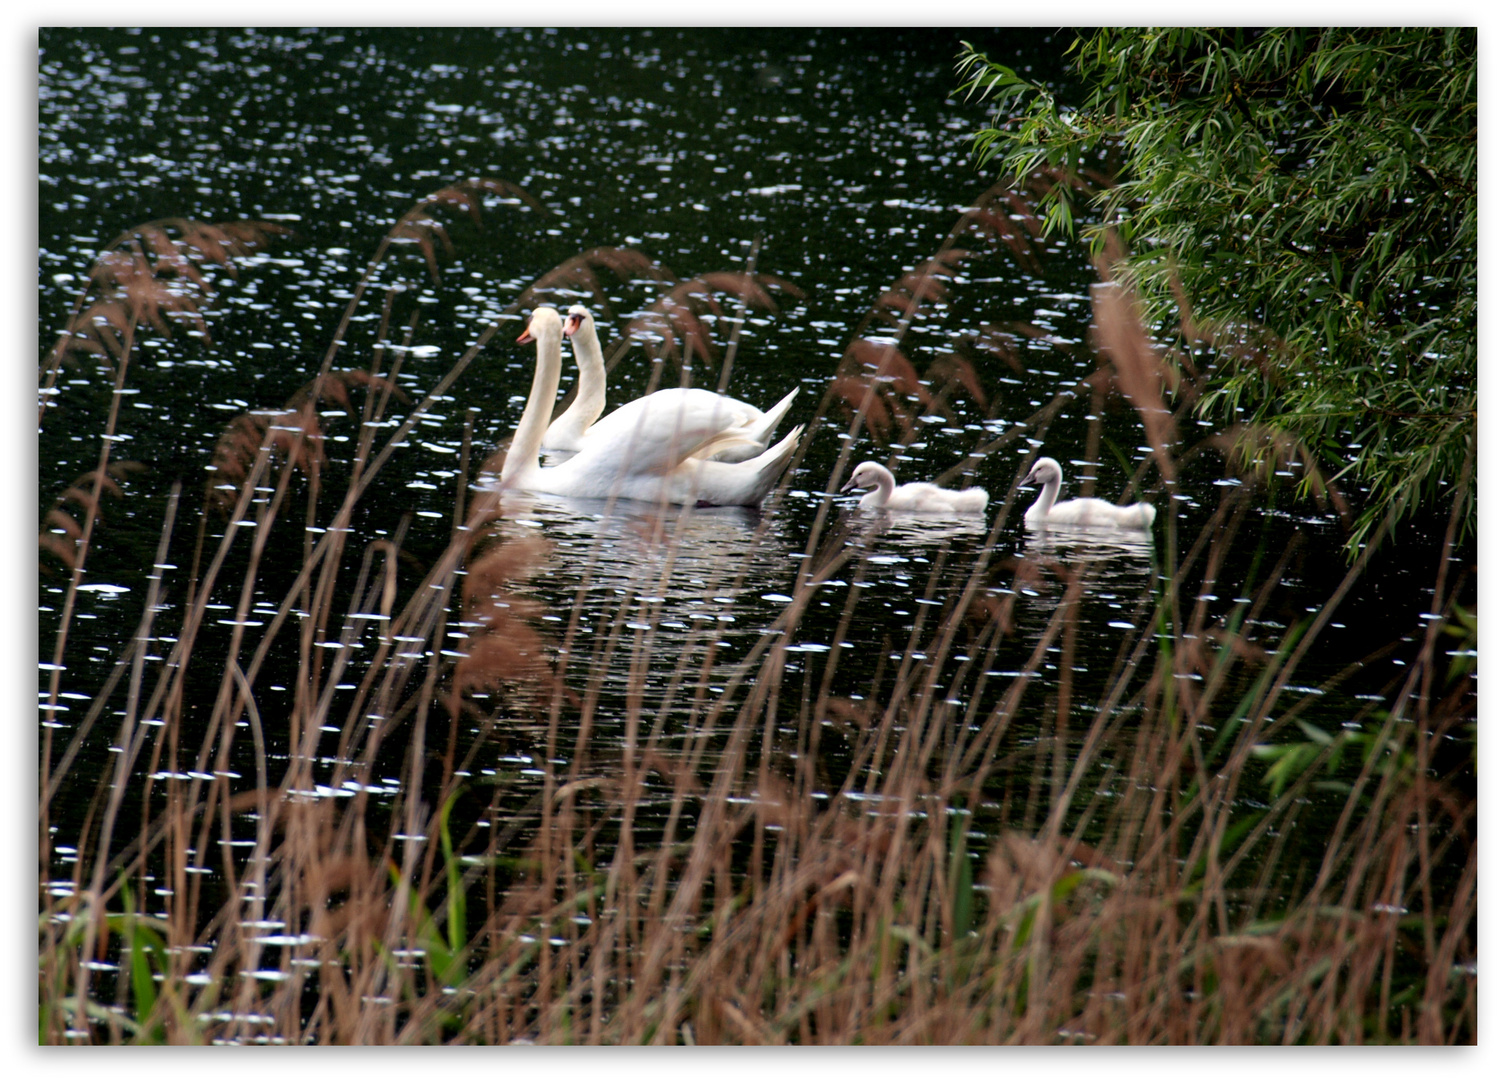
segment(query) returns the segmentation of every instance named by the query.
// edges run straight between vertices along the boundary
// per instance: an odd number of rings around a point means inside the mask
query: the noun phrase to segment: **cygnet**
[[[860,498],[859,507],[863,510],[877,510],[965,513],[981,513],[988,503],[988,493],[977,486],[961,490],[944,489],[930,483],[918,482],[896,485],[894,476],[888,469],[873,461],[865,461],[858,466],[841,490],[846,492],[857,488],[873,488]]]
[[[1157,513],[1152,505],[1142,502],[1124,506],[1115,505],[1097,498],[1082,498],[1056,502],[1063,480],[1061,467],[1055,459],[1042,456],[1034,465],[1022,484],[1040,483],[1044,486],[1037,500],[1024,514],[1025,525],[1036,528],[1051,525],[1080,525],[1135,530],[1149,530]]]

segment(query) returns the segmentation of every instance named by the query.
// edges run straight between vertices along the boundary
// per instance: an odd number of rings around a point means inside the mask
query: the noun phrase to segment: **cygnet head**
[[[879,486],[880,475],[884,470],[878,463],[871,461],[866,461],[857,466],[846,483],[842,486],[841,491],[846,492],[859,488],[867,488]]]
[[[528,344],[548,333],[560,334],[562,327],[562,320],[556,309],[551,307],[542,307],[535,310],[525,331],[516,339],[518,344]]]
[[[1023,485],[1038,484],[1044,485],[1054,482],[1062,482],[1062,471],[1058,461],[1049,457],[1042,457],[1036,461],[1033,467],[1022,482]]]
[[[574,304],[569,308],[563,324],[563,335],[570,339],[576,334],[586,321],[592,326],[593,321],[591,313],[587,307],[581,304]]]

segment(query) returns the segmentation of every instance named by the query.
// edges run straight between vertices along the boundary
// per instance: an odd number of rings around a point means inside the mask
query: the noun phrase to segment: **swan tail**
[[[956,508],[961,511],[983,511],[987,506],[989,497],[987,491],[981,488],[973,487],[959,492],[959,497],[956,501]]]
[[[1156,508],[1152,505],[1148,503],[1138,503],[1136,506],[1140,527],[1144,529],[1150,529],[1154,522],[1156,514]]]
[[[741,467],[754,468],[755,480],[746,493],[745,505],[757,505],[776,486],[794,454],[805,426],[799,424],[779,442]]]
[[[778,443],[760,456],[765,457],[769,456],[774,463],[778,478],[780,473],[790,461],[797,447],[800,437],[804,430],[804,425],[799,424]]]
[[[794,388],[750,426],[750,437],[762,446],[768,445],[774,432],[799,392],[799,388]]]

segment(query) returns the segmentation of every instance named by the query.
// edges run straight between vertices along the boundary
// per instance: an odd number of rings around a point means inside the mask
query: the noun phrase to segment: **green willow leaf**
[[[1351,555],[1393,504],[1406,517],[1462,497],[1467,531],[1474,528],[1474,470],[1466,465],[1475,442],[1477,397],[1477,38],[1473,28],[1193,29],[1109,28],[1080,35],[1072,49],[1082,94],[1072,107],[966,46],[959,65],[973,91],[1015,111],[975,136],[975,156],[1019,181],[1044,166],[1077,170],[1119,163],[1114,182],[1083,203],[1062,183],[1040,196],[1040,215],[1048,234],[1082,235],[1098,254],[1113,231],[1131,251],[1120,273],[1139,290],[1147,317],[1164,340],[1179,333],[1178,290],[1187,292],[1196,322],[1217,344],[1197,408],[1202,416],[1259,423],[1331,454],[1327,469],[1358,489],[1359,515],[1347,546]],[[1354,425],[1370,420],[1380,437],[1354,439]],[[1262,326],[1275,348],[1247,348]]]

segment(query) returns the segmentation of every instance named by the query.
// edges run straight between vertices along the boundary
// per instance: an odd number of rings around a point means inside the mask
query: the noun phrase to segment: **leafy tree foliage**
[[[1072,46],[1084,96],[1074,108],[967,46],[959,64],[964,90],[997,100],[996,125],[978,133],[974,149],[981,165],[994,161],[1019,181],[1043,171],[1070,181],[1050,185],[1041,199],[1049,231],[1082,231],[1101,252],[1115,234],[1129,253],[1120,269],[1137,287],[1159,332],[1184,335],[1210,359],[1211,377],[1199,408],[1224,419],[1251,420],[1300,439],[1368,494],[1349,546],[1352,552],[1394,505],[1400,516],[1460,500],[1465,528],[1472,528],[1477,387],[1477,46],[1475,29],[1316,28],[1233,30],[1120,28],[1082,34]],[[1102,172],[1113,182],[1088,184]]]

